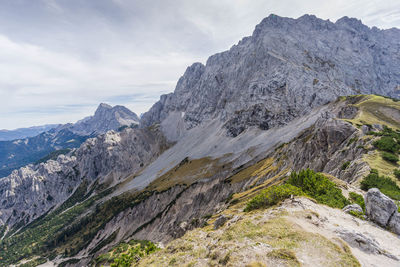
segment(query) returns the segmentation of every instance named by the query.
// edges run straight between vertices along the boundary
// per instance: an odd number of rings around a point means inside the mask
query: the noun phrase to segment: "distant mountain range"
[[[49,125],[35,126],[27,128],[20,128],[13,130],[5,130],[7,129],[0,130],[0,141],[7,141],[11,140],[27,138],[28,137],[32,137],[44,132],[48,131],[57,127],[61,125],[59,124],[47,124]]]
[[[71,123],[62,125],[44,126],[26,128],[31,130],[19,131],[20,134],[29,132],[32,134],[34,130],[39,131],[39,135],[19,139],[4,141],[0,141],[0,178],[9,175],[13,170],[31,163],[37,163],[55,157],[60,154],[68,152],[72,149],[78,147],[87,139],[104,133],[110,130],[118,130],[120,127],[136,125],[140,122],[137,115],[125,107],[121,106],[112,107],[102,102],[97,109],[94,115],[83,119],[74,124]],[[48,128],[51,128],[46,131],[42,131]]]

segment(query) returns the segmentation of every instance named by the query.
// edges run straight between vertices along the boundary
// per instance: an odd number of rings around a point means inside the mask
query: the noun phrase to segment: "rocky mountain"
[[[128,109],[122,106],[118,106],[112,107],[103,103],[97,109],[94,116],[88,117],[74,124],[69,124],[61,125],[32,137],[22,139],[18,139],[10,141],[0,141],[0,177],[8,176],[14,170],[28,164],[53,158],[60,154],[64,154],[75,148],[79,147],[86,139],[102,134],[110,130],[117,130],[123,126],[137,125],[139,121],[137,115]]]
[[[345,17],[334,23],[306,15],[297,19],[282,18],[272,14],[257,26],[252,36],[245,38],[228,51],[211,56],[205,65],[197,63],[188,68],[177,84],[174,93],[163,96],[142,118],[139,126],[108,132],[86,140],[76,149],[42,163],[21,168],[0,181],[0,257],[5,265],[20,263],[68,266],[95,266],[115,264],[133,264],[145,266],[227,266],[299,266],[375,266],[381,264],[394,267],[399,264],[398,214],[396,201],[400,200],[400,190],[396,176],[400,137],[400,102],[389,97],[397,97],[399,87],[400,35],[398,29],[382,30],[367,27],[357,20]],[[104,125],[95,121],[96,116],[80,122],[81,127],[73,133],[94,133],[90,127]],[[387,209],[382,213],[380,204],[383,200]],[[107,116],[100,111],[97,118]],[[101,109],[111,110],[102,104]]]
[[[72,125],[65,125],[59,128],[62,129],[68,128],[72,133],[84,136],[102,134],[110,130],[117,130],[123,126],[130,126],[139,124],[139,118],[136,114],[125,107],[117,105],[113,107],[104,103],[101,103],[96,110],[94,115],[83,119]]]
[[[32,137],[44,132],[48,131],[61,125],[57,124],[48,124],[50,125],[36,126],[35,126],[27,128],[21,128],[13,130],[0,130],[0,141],[7,141],[26,138],[28,137]]]
[[[372,93],[395,97],[399,97],[400,83],[400,47],[400,29],[381,30],[375,28],[369,28],[356,19],[344,17],[335,23],[319,19],[311,15],[305,15],[297,19],[292,19],[271,15],[257,25],[252,36],[246,37],[227,51],[211,56],[205,65],[196,63],[189,67],[179,81],[174,92],[164,96],[142,117],[142,124],[146,126],[169,119],[179,112],[183,117],[184,129],[190,129],[208,118],[221,117],[230,136],[236,136],[249,126],[257,126],[264,130],[287,123],[295,117],[306,114],[313,108],[333,100],[340,95],[368,94]]]

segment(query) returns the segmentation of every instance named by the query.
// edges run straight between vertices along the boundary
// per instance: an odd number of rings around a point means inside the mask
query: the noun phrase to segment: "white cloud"
[[[204,62],[212,54],[229,48],[243,37],[251,34],[256,24],[271,13],[288,17],[298,17],[306,13],[334,21],[345,15],[359,18],[368,25],[384,28],[400,27],[400,2],[389,0],[340,0],[334,1],[300,0],[202,0],[154,0],[150,1],[138,0],[71,0],[67,1],[47,0],[36,1],[22,0],[2,2],[0,12],[0,128],[13,128],[41,124],[74,121],[91,114],[100,102],[126,105],[138,114],[147,110],[158,98],[158,94],[172,91],[176,82],[187,66],[196,61]]]
[[[126,57],[124,53],[120,54],[105,55],[95,62],[85,61],[71,55],[53,52],[33,45],[16,43],[4,36],[0,35],[0,113],[2,117],[0,124],[1,128],[19,127],[37,124],[75,121],[93,112],[98,103],[105,101],[115,104],[124,104],[139,114],[146,111],[152,103],[156,101],[161,93],[172,91],[176,80],[191,61],[178,53],[170,57],[153,57],[149,56],[137,57]],[[124,95],[132,102],[119,98],[117,103],[112,101],[113,97]],[[134,99],[128,96],[135,96],[139,99]],[[151,98],[145,98],[146,94]],[[59,112],[51,112],[55,109]],[[172,77],[172,81],[167,79]]]

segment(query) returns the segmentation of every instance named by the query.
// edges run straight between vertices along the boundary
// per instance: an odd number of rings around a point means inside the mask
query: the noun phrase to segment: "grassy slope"
[[[176,185],[190,185],[197,181],[201,179],[205,179],[210,178],[216,174],[223,171],[225,169],[229,169],[231,164],[223,163],[222,159],[215,159],[208,157],[204,158],[196,159],[192,159],[186,158],[173,168],[150,183],[146,190],[153,191],[158,191],[160,192],[168,189]]]
[[[354,119],[344,119],[347,121],[357,126],[378,124],[387,126],[395,130],[400,130],[400,117],[397,117],[397,113],[400,116],[400,103],[389,98],[375,95],[368,95],[361,97],[360,95],[360,100],[353,105],[359,108],[358,113]],[[393,174],[393,170],[399,167],[397,164],[390,163],[382,158],[381,153],[376,150],[364,155],[363,160],[373,169],[377,169],[381,175],[384,175],[389,177],[396,181],[398,181]],[[372,136],[365,136],[364,140],[372,139],[376,140],[380,138]],[[387,111],[391,110],[392,114]]]
[[[346,120],[356,125],[373,124],[384,124],[391,128],[396,129],[400,129],[400,121],[392,115],[391,116],[386,110],[391,110],[395,113],[400,112],[400,102],[397,102],[389,98],[384,97],[375,95],[365,95],[361,100],[354,104],[354,106],[358,107],[359,111],[357,115],[354,119]]]
[[[202,228],[198,228],[188,232],[183,237],[169,243],[167,247],[141,260],[138,266],[271,266],[301,266],[301,262],[305,259],[312,259],[321,266],[361,266],[351,253],[349,247],[339,239],[329,239],[319,234],[310,232],[293,222],[286,211],[275,207],[267,210],[256,210],[246,214],[242,211],[245,203],[257,190],[248,190],[238,195],[234,195],[231,203],[236,203],[221,213],[230,218],[237,218],[234,222],[225,224],[221,229],[215,230],[213,224],[219,215],[215,215],[208,221],[208,225]],[[306,211],[302,216],[316,216],[311,211]]]

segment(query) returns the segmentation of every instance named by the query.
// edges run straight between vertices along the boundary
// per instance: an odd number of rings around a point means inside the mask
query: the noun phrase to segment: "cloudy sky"
[[[251,34],[256,24],[271,13],[283,16],[296,18],[306,13],[334,21],[345,15],[360,18],[366,25],[382,28],[400,27],[400,1],[390,0],[342,0],[330,1],[308,0],[141,0],[0,0],[0,129],[10,129],[44,124],[73,122],[93,113],[100,102],[124,105],[139,114],[145,112],[164,93],[172,92],[178,79],[190,64],[197,61],[205,62],[208,56],[227,49],[243,37]]]

